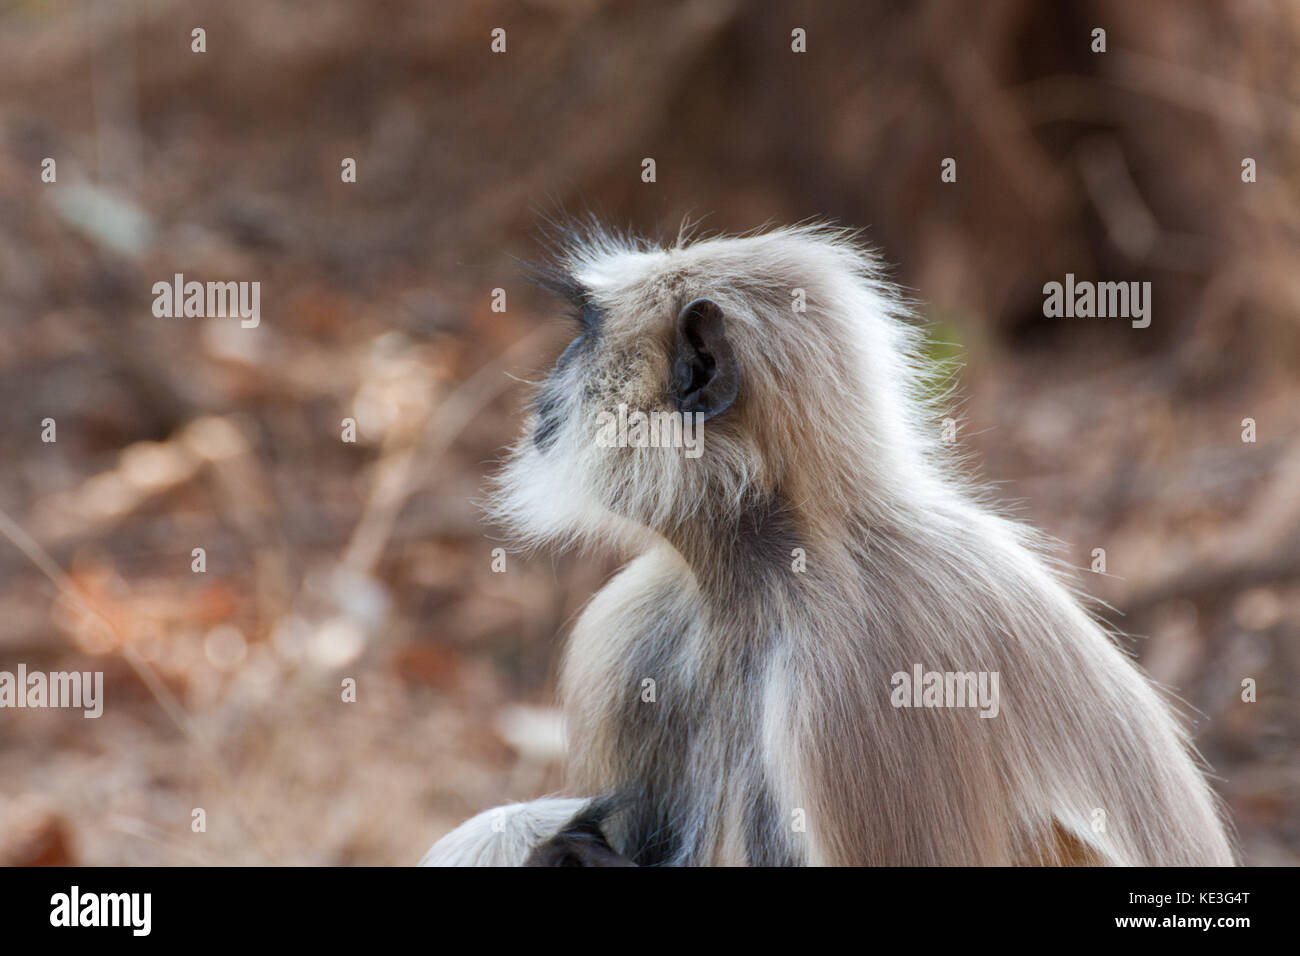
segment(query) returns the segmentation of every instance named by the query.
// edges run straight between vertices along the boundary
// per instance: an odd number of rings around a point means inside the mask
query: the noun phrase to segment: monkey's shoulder
[[[653,550],[645,553],[625,566],[593,597],[576,622],[568,642],[561,682],[563,691],[591,696],[596,688],[622,687],[629,673],[657,667],[660,672],[699,628],[701,616],[698,591],[688,568],[672,551]]]
[[[697,587],[688,567],[671,549],[657,548],[646,552],[627,564],[593,597],[579,619],[576,631],[594,628],[626,630],[642,620],[649,626],[683,624],[698,616],[700,600]]]

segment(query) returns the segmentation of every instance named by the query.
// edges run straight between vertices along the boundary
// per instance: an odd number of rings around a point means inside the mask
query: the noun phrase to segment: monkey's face
[[[708,298],[694,299],[679,311],[668,335],[658,315],[639,322],[615,319],[586,292],[579,309],[580,332],[561,355],[536,400],[533,443],[544,452],[554,445],[566,419],[581,421],[585,413],[595,412],[598,447],[687,447],[691,430],[731,408],[739,392],[739,366],[727,336],[722,307]],[[564,401],[571,395],[579,399],[575,407]],[[624,422],[629,420],[632,434],[625,434]],[[616,436],[617,442],[601,441]]]
[[[743,381],[723,305],[708,296],[692,296],[689,283],[657,277],[618,288],[576,282],[562,288],[575,307],[578,334],[560,356],[535,397],[525,434],[500,481],[504,494],[498,498],[498,511],[528,537],[621,533],[628,524],[665,532],[735,483],[721,476],[734,452]]]

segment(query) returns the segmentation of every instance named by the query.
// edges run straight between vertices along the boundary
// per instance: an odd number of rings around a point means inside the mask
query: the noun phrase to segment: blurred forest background
[[[687,214],[722,232],[824,216],[868,231],[932,328],[936,354],[960,358],[961,442],[1019,515],[1049,532],[1150,673],[1182,696],[1250,864],[1300,863],[1300,5],[1289,2],[1152,2],[660,0],[73,2],[5,2],[0,19],[0,507],[15,523],[0,541],[0,668],[104,670],[104,717],[55,710],[0,711],[0,862],[407,864],[468,814],[560,786],[553,678],[560,635],[615,565],[590,558],[510,555],[507,574],[490,570],[497,534],[481,525],[474,500],[517,425],[527,388],[563,346],[558,306],[525,282],[519,262],[540,256],[537,227],[546,214],[591,210],[614,225],[671,238]],[[1153,323],[1042,317],[1042,285],[1065,276],[1153,283]],[[186,279],[261,281],[261,323],[153,317],[153,282]],[[942,158],[957,159],[958,182],[940,183]],[[1108,575],[1090,573],[1093,548],[1106,549]],[[340,182],[342,158],[357,159],[357,182]],[[357,679],[358,702],[340,702],[343,678]],[[507,29],[507,53],[489,51],[495,27]],[[657,183],[641,182],[642,158],[657,160]],[[343,418],[358,421],[357,443],[340,441]],[[807,53],[791,52],[793,28],[807,30]],[[1093,28],[1107,30],[1107,53],[1091,52]],[[206,29],[206,53],[191,52],[192,28]],[[41,182],[43,158],[57,160],[57,182]],[[56,419],[57,443],[41,441],[42,419]],[[1243,158],[1257,161],[1258,182],[1242,182]],[[206,810],[206,833],[191,832],[192,809]],[[1241,702],[1246,677],[1258,682],[1258,702]],[[1241,441],[1245,417],[1257,421],[1258,442]],[[505,314],[489,308],[496,287],[508,292]],[[206,572],[191,571],[194,547],[206,548]],[[67,576],[37,568],[43,550]]]

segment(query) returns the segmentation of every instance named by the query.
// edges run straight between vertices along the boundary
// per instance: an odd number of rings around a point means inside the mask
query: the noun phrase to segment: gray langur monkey
[[[579,797],[542,799],[483,813],[433,845],[427,865],[800,865],[1230,865],[1235,860],[1220,812],[1171,707],[1051,569],[1033,532],[999,514],[960,477],[939,428],[919,333],[873,259],[844,231],[823,225],[656,246],[599,232],[569,243],[547,284],[574,303],[581,329],[539,391],[529,422],[494,489],[494,511],[524,542],[614,546],[636,555],[585,607],[566,650],[560,683],[569,740],[567,788]],[[700,425],[701,451],[599,439],[622,405],[624,413],[681,412]]]

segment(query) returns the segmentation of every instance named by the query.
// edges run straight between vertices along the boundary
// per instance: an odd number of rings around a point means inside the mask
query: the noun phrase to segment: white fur
[[[535,847],[553,837],[587,805],[587,800],[570,798],[546,798],[527,802],[507,805],[480,813],[441,838],[429,849],[418,864],[423,867],[514,867],[521,866]]]

